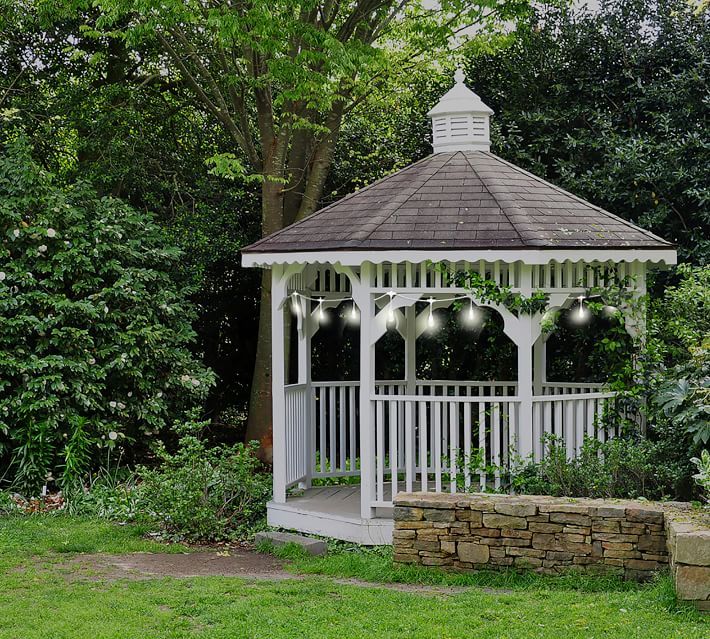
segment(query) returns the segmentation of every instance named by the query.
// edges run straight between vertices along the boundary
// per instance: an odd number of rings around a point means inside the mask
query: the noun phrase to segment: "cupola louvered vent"
[[[493,111],[481,101],[479,97],[465,86],[463,72],[458,70],[455,77],[456,81],[455,86],[443,96],[439,103],[429,112],[432,122],[434,153],[443,152],[481,150],[490,151],[490,140],[489,119]]]

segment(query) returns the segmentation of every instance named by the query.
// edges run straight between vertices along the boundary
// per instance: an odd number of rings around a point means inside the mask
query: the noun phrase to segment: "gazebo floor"
[[[393,520],[391,508],[377,508],[377,517],[373,519],[362,519],[360,511],[360,485],[337,485],[310,488],[288,497],[286,503],[268,502],[267,507],[268,525],[306,533],[316,534],[365,545],[383,545],[392,543]],[[389,484],[385,484],[385,490],[389,489]]]

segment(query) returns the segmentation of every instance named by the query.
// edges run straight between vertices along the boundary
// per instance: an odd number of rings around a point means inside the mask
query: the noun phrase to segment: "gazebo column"
[[[312,366],[311,362],[312,354],[311,339],[317,325],[310,313],[309,305],[305,298],[300,298],[300,305],[298,339],[298,384],[304,384],[306,388],[306,395],[305,416],[307,425],[305,447],[306,476],[299,484],[300,488],[306,489],[311,487],[312,477],[315,461],[315,446],[314,437],[315,425],[313,421],[313,410],[314,398],[312,388]]]
[[[534,395],[538,396],[543,394],[543,385],[546,381],[546,336],[541,334],[534,343],[533,350],[533,387]]]
[[[517,394],[519,401],[518,424],[517,423],[518,437],[516,448],[519,457],[526,458],[533,453],[533,347],[540,333],[539,328],[539,314],[534,315],[520,314],[517,318],[513,339],[517,346],[518,352],[517,365]],[[521,268],[520,293],[528,298],[532,293],[532,266],[522,263]]]
[[[376,497],[374,424],[372,403],[370,397],[374,389],[375,373],[375,345],[372,334],[373,323],[375,312],[375,303],[371,292],[373,268],[371,264],[367,262],[361,265],[359,282],[356,278],[351,278],[353,297],[360,310],[360,387],[359,410],[360,466],[361,492],[361,518],[370,519],[374,516],[372,504]]]
[[[273,502],[278,503],[286,503],[286,440],[285,417],[285,338],[283,308],[283,302],[286,296],[287,282],[282,264],[274,264],[272,268],[271,297],[272,369],[272,430],[273,440],[272,444],[273,466]]]
[[[404,335],[405,347],[405,373],[406,395],[416,395],[416,342],[417,338],[416,315],[416,309],[414,305],[410,305],[404,309],[405,325]]]

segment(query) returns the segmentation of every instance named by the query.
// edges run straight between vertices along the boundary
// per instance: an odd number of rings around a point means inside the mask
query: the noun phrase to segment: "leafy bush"
[[[211,447],[199,436],[208,423],[191,422],[178,428],[181,435],[177,451],[172,455],[162,445],[158,452],[161,463],[160,467],[154,469],[144,468],[138,470],[142,482],[139,487],[139,508],[142,516],[157,524],[166,535],[173,539],[200,540],[219,540],[242,537],[265,523],[266,503],[271,493],[271,477],[264,470],[256,455],[258,442],[228,446],[223,445]]]
[[[644,439],[622,438],[613,439],[603,443],[591,438],[585,439],[577,458],[568,460],[564,443],[559,437],[547,436],[545,443],[545,457],[540,463],[521,463],[511,471],[511,483],[515,491],[520,493],[562,496],[603,498],[637,498],[660,499],[677,495],[678,485],[688,473],[682,461],[668,460],[665,448],[662,444]]]
[[[6,515],[20,512],[22,510],[16,502],[12,497],[10,493],[6,491],[0,491],[0,515]]]
[[[139,508],[139,494],[137,488],[137,477],[127,467],[121,465],[121,455],[112,465],[111,456],[111,448],[107,453],[106,464],[95,473],[90,474],[86,484],[74,483],[64,491],[67,512],[73,515],[90,515],[114,521],[131,521],[136,519]]]
[[[704,449],[701,454],[700,458],[694,458],[691,460],[696,466],[699,472],[693,476],[704,492],[705,499],[710,503],[710,451]]]
[[[662,299],[653,305],[650,324],[649,357],[655,368],[651,377],[652,401],[651,409],[660,409],[651,417],[658,421],[668,421],[681,430],[691,434],[695,446],[710,442],[710,267],[693,267],[681,264],[677,269],[680,280],[677,285],[666,288]]]
[[[20,137],[0,144],[0,464],[13,468],[9,480],[26,491],[35,491],[51,472],[66,486],[87,472],[105,447],[123,442],[139,444],[159,434],[170,422],[201,400],[214,378],[191,355],[193,309],[186,296],[189,292],[170,277],[181,257],[149,215],[135,210],[116,199],[99,197],[84,184],[61,187],[31,159],[26,142]]]

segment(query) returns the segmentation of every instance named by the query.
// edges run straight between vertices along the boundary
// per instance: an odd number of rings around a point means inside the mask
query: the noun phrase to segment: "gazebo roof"
[[[245,248],[243,253],[278,253],[320,251],[379,251],[417,249],[538,249],[674,249],[672,244],[486,151],[458,151],[435,154],[380,180]]]

